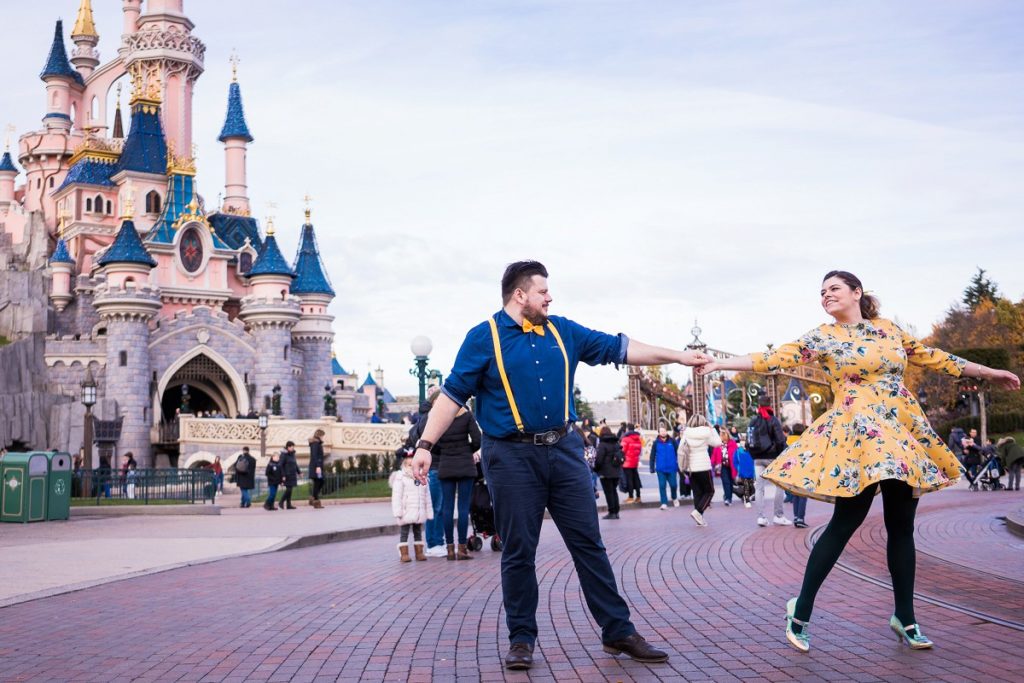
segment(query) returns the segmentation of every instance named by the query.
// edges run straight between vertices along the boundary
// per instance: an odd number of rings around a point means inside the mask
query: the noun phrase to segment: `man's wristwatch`
[[[425,439],[420,439],[415,446],[416,450],[423,449],[430,451],[432,450],[435,444],[432,442]]]

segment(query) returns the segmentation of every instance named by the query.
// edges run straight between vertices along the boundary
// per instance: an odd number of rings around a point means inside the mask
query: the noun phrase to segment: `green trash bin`
[[[3,486],[3,500],[0,509],[0,522],[27,522],[44,521],[46,517],[47,484],[49,463],[47,454],[36,452],[28,453],[8,453],[0,466],[0,480]]]
[[[68,453],[51,452],[47,454],[49,465],[49,476],[47,489],[46,520],[68,520],[70,516],[70,504],[72,480],[71,457]]]

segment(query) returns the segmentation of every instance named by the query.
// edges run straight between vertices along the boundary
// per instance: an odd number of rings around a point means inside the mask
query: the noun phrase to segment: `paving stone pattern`
[[[503,671],[501,661],[507,645],[499,579],[499,555],[485,548],[474,561],[398,564],[394,538],[372,539],[224,561],[133,579],[0,610],[0,680],[281,681],[341,680],[346,681],[701,681],[876,680],[959,681],[1019,680],[1024,628],[1002,626],[943,606],[919,602],[917,616],[938,647],[918,653],[898,644],[887,626],[892,607],[891,592],[850,571],[876,574],[885,554],[879,501],[842,561],[849,567],[832,573],[819,596],[812,624],[812,653],[804,655],[789,648],[783,639],[783,603],[797,592],[807,554],[807,535],[826,521],[832,506],[810,502],[810,530],[755,526],[755,511],[714,503],[706,529],[694,528],[686,508],[625,510],[619,522],[601,522],[611,558],[641,633],[672,652],[668,664],[647,666],[601,653],[598,631],[583,602],[575,572],[552,523],[545,523],[537,566],[541,582],[540,635],[535,668],[528,674]],[[976,494],[953,491],[927,495],[920,508],[921,547],[954,548],[963,533],[970,533],[971,557],[945,557],[922,552],[917,581],[920,592],[944,598],[953,608],[977,596],[957,590],[962,571],[973,572],[968,584],[1004,605],[1004,614],[1024,615],[1023,547],[992,519],[1013,504],[1005,493]],[[982,571],[992,556],[1011,575]]]

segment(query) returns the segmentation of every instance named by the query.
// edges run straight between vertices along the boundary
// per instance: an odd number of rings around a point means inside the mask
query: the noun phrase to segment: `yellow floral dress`
[[[754,356],[754,371],[770,372],[816,361],[829,378],[835,399],[833,406],[817,420],[765,470],[763,477],[796,494],[830,502],[837,497],[853,497],[873,483],[888,479],[901,479],[913,488],[915,496],[954,484],[963,473],[960,463],[929,424],[918,403],[902,381],[907,363],[960,376],[967,361],[921,343],[889,320],[877,319],[855,324],[824,324],[774,351]]]

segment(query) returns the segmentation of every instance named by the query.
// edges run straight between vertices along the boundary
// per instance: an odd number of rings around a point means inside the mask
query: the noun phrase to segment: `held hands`
[[[702,369],[707,367],[707,364],[712,362],[712,357],[702,352],[698,351],[687,350],[682,352],[680,355],[679,363],[688,366],[703,366]]]
[[[416,450],[412,463],[413,477],[423,485],[428,485],[427,476],[430,468],[432,456],[429,450],[421,448]]]

